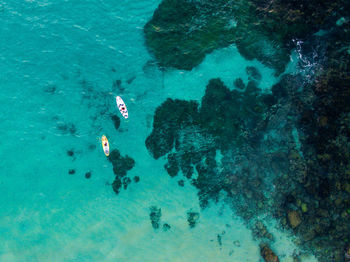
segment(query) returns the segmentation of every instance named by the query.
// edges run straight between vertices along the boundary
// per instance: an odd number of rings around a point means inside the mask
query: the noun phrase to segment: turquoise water
[[[154,160],[145,147],[145,140],[152,130],[151,125],[155,109],[169,97],[200,101],[210,78],[220,77],[229,88],[233,89],[233,80],[240,76],[246,84],[248,77],[245,71],[246,66],[256,66],[263,76],[260,86],[267,94],[272,85],[278,81],[273,71],[255,60],[247,61],[238,52],[234,45],[215,51],[208,55],[203,62],[191,71],[169,70],[163,73],[155,66],[147,62],[153,59],[144,45],[143,26],[149,20],[160,1],[62,1],[0,1],[0,64],[1,94],[0,132],[2,139],[0,146],[0,244],[0,261],[260,261],[258,242],[253,239],[249,226],[225,203],[225,196],[217,203],[212,203],[204,210],[200,209],[196,188],[186,180],[184,188],[178,186],[179,178],[171,179],[164,169],[165,159]],[[111,163],[104,156],[98,138],[105,133],[109,139],[111,149],[117,148],[123,156],[128,155],[136,161],[135,167],[128,172],[129,177],[140,176],[140,182],[131,184],[116,196],[111,187],[114,177]],[[290,233],[280,231],[272,218],[267,218],[269,230],[279,241],[272,245],[282,261],[292,261],[292,254],[298,250]],[[128,106],[129,120],[121,119],[120,129],[116,130],[110,118],[111,114],[118,114],[114,100],[115,95],[121,95]],[[171,224],[171,229],[167,231],[153,229],[149,218],[149,210],[152,205],[161,208],[161,222]],[[201,213],[198,224],[195,228],[189,228],[186,213],[191,210]],[[123,92],[112,86],[116,80],[121,80]],[[295,58],[288,67],[289,72],[294,70]],[[75,151],[73,157],[67,155],[67,149]],[[91,179],[84,178],[85,173],[91,171]],[[306,257],[301,261],[314,261],[313,257]],[[67,174],[70,169],[76,170],[74,175]],[[222,234],[221,245],[217,239],[218,234]]]

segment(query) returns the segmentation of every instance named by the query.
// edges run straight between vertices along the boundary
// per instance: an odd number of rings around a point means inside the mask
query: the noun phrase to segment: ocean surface
[[[0,261],[144,261],[183,261],[243,261],[252,262],[263,261],[260,255],[259,242],[254,239],[249,225],[222,199],[211,202],[207,208],[201,209],[197,194],[198,190],[185,179],[183,188],[177,183],[183,175],[171,179],[164,168],[165,156],[155,160],[145,147],[145,140],[152,131],[152,122],[156,108],[168,98],[201,101],[208,81],[213,78],[220,78],[229,89],[234,89],[233,82],[239,76],[245,83],[249,80],[245,69],[248,65],[256,67],[262,75],[260,89],[269,94],[271,86],[279,81],[272,70],[256,60],[247,60],[241,56],[234,44],[214,51],[207,55],[204,61],[190,71],[174,69],[163,71],[148,61],[154,61],[145,44],[143,27],[151,18],[160,1],[150,0],[135,1],[77,0],[38,0],[12,1],[2,0],[0,4],[0,137]],[[103,153],[99,138],[104,134],[108,137],[111,150],[118,149],[123,156],[127,155],[135,160],[135,165],[128,173],[128,177],[140,177],[139,183],[132,181],[128,188],[116,195],[111,186],[115,176],[112,165]],[[264,221],[276,240],[271,246],[282,262],[293,262],[293,254],[300,252],[291,233],[281,229],[273,218],[267,215]],[[153,229],[150,217],[150,209],[153,205],[161,209],[161,224],[169,224],[171,229]],[[123,120],[114,101],[117,95],[122,96],[128,108],[129,118]],[[298,52],[294,50],[285,73],[292,73],[297,70]],[[187,218],[188,211],[199,212],[199,218],[195,227],[190,227]],[[112,114],[121,118],[120,126],[117,131],[111,119]],[[318,261],[310,254],[305,254],[300,261]],[[88,171],[92,174],[90,178],[84,177]]]

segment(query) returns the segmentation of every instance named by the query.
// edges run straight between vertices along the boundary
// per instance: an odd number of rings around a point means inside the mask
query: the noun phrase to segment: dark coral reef
[[[277,75],[283,72],[291,51],[297,42],[297,51],[300,58],[299,71],[293,75],[282,75],[278,83],[271,87],[272,94],[261,94],[259,83],[263,76],[253,67],[245,68],[249,80],[246,86],[241,78],[234,81],[235,90],[229,90],[220,79],[212,79],[208,84],[201,102],[168,99],[156,109],[152,132],[146,141],[146,146],[155,159],[166,155],[167,161],[165,168],[171,177],[182,175],[198,188],[198,197],[203,208],[212,200],[217,200],[223,193],[236,212],[248,221],[255,238],[261,241],[261,254],[266,261],[279,261],[275,253],[268,247],[274,240],[262,221],[254,219],[260,214],[270,214],[281,222],[281,226],[298,236],[298,243],[307,252],[313,252],[320,261],[350,261],[350,56],[349,1],[341,0],[310,1],[256,0],[228,1],[214,1],[164,0],[144,28],[146,43],[161,66],[190,70],[204,59],[205,55],[215,49],[235,43],[242,55],[248,59],[256,59],[276,70]]]
[[[311,82],[303,73],[282,76],[279,82],[271,88],[273,94],[262,94],[258,86],[259,73],[249,68],[251,79],[243,91],[229,90],[220,79],[212,79],[208,84],[200,106],[197,102],[168,99],[156,109],[152,132],[146,141],[147,148],[155,158],[167,155],[166,171],[173,177],[181,173],[200,190],[198,194],[201,206],[205,207],[210,199],[217,200],[220,192],[225,192],[232,205],[241,216],[249,221],[255,221],[252,227],[255,237],[265,242],[273,242],[274,238],[266,229],[262,222],[254,220],[257,215],[268,213],[281,221],[281,226],[291,231],[301,238],[299,244],[306,250],[313,252],[320,261],[344,261],[350,242],[350,141],[350,76],[349,60],[350,32],[341,27],[333,30],[325,37],[333,40],[324,43],[318,54],[323,59],[313,66],[314,77]],[[273,253],[268,253],[264,245],[261,250],[262,254],[277,259]],[[305,45],[313,45],[320,42],[312,37]],[[305,60],[309,54],[305,51]]]
[[[206,0],[202,1],[184,0],[163,0],[155,11],[151,20],[145,25],[144,29],[146,44],[162,67],[174,67],[180,69],[190,70],[201,62],[207,54],[218,48],[227,46],[234,43],[236,44],[240,53],[247,59],[257,59],[266,65],[276,70],[276,74],[282,73],[289,60],[289,54],[294,45],[292,40],[303,38],[317,31],[327,24],[334,23],[337,18],[337,14],[346,14],[346,0],[304,1],[300,0],[290,1],[276,0],[272,1],[256,0]]]
[[[115,149],[110,153],[109,160],[113,166],[113,171],[116,176],[114,182],[113,180],[112,187],[113,189],[116,194],[119,194],[121,187],[125,188],[123,189],[127,189],[128,185],[131,183],[131,179],[128,177],[126,177],[128,171],[134,167],[135,163],[135,161],[130,157],[126,155],[125,157],[121,156],[119,150]]]
[[[249,169],[249,161],[258,161],[258,159],[244,160],[237,156],[235,162],[241,164],[238,169],[232,167],[231,156],[240,149],[245,150],[248,146],[254,148],[262,138],[263,131],[265,126],[263,113],[272,105],[272,95],[261,94],[254,82],[250,82],[243,93],[236,90],[229,90],[220,79],[214,79],[209,82],[200,107],[195,101],[187,101],[167,99],[156,111],[153,124],[153,131],[146,140],[146,146],[156,159],[167,154],[167,161],[165,168],[170,176],[175,177],[180,170],[196,186],[200,189],[199,194],[202,206],[205,206],[209,198],[216,198],[221,189],[225,190],[230,194],[236,195],[241,185],[235,181],[237,174],[231,174],[236,171],[251,175],[245,177],[245,183],[253,188],[259,186],[262,181],[258,178],[259,174]],[[216,163],[217,150],[221,150],[225,155],[220,166]],[[260,192],[259,196],[263,201],[264,197]],[[229,186],[235,184],[235,189]],[[249,196],[253,191],[248,191]],[[246,165],[242,164],[245,160]]]
[[[349,58],[350,32],[346,26],[337,26],[328,32],[322,39],[322,47],[318,52],[318,56],[323,59],[313,67],[314,76],[312,81],[303,86],[296,75],[285,77],[279,84],[273,87],[274,93],[278,98],[278,106],[280,110],[288,106],[296,115],[292,118],[299,135],[300,147],[290,146],[285,147],[285,157],[280,157],[278,166],[284,160],[284,168],[278,167],[280,175],[276,175],[274,183],[276,187],[274,195],[275,204],[274,208],[275,216],[281,219],[283,225],[290,228],[301,237],[301,243],[312,250],[318,257],[320,261],[344,261],[347,247],[350,240],[350,153],[349,139],[350,131],[349,119],[350,109],[350,62]],[[314,47],[321,43],[312,38],[304,44]],[[308,53],[306,50],[305,56],[306,60]]]

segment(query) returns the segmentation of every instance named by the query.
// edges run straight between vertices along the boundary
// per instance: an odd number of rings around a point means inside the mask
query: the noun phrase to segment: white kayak
[[[117,96],[116,98],[116,102],[119,110],[125,119],[129,118],[128,117],[128,112],[126,106],[124,102],[120,96]]]

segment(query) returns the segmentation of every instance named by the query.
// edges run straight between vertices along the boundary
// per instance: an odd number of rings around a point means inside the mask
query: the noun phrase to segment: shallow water
[[[1,94],[0,134],[3,139],[0,143],[0,244],[0,261],[260,261],[259,247],[246,224],[225,202],[224,197],[204,210],[200,209],[196,188],[185,179],[185,187],[179,187],[178,180],[183,176],[172,179],[164,170],[165,158],[154,160],[145,147],[145,140],[152,130],[151,125],[155,109],[169,97],[200,101],[209,79],[220,77],[229,88],[233,89],[233,81],[239,76],[247,84],[246,66],[255,66],[262,74],[261,89],[268,94],[272,85],[278,81],[273,71],[255,60],[249,62],[241,56],[234,45],[215,51],[208,55],[203,62],[191,71],[185,71],[173,69],[162,72],[149,61],[153,60],[144,44],[143,26],[149,20],[160,1],[126,1],[122,3],[98,0],[82,1],[33,1],[0,1],[0,64]],[[116,196],[110,185],[114,178],[112,166],[102,152],[98,138],[105,133],[109,139],[111,149],[117,148],[123,156],[128,155],[136,161],[135,167],[128,172],[128,177],[140,176],[140,183],[133,182]],[[297,249],[289,232],[280,231],[274,221],[270,219],[269,230],[279,241],[272,246],[282,261],[292,261],[292,255]],[[117,94],[122,96],[128,107],[129,120],[121,119],[120,129],[116,131],[110,118],[111,114],[119,114],[113,99]],[[149,215],[151,205],[162,209],[161,224],[168,223],[172,228],[164,233],[162,228],[156,230],[152,228]],[[190,228],[187,221],[187,214],[190,210],[201,213],[198,223],[195,228]],[[294,71],[296,55],[287,68],[290,73]],[[120,78],[123,90],[113,87],[113,83]],[[74,157],[66,155],[69,149],[74,149]],[[75,169],[75,175],[68,175],[68,169]],[[90,179],[83,177],[89,170],[92,175]],[[301,261],[316,261],[312,256]],[[217,235],[221,235],[221,246]]]

